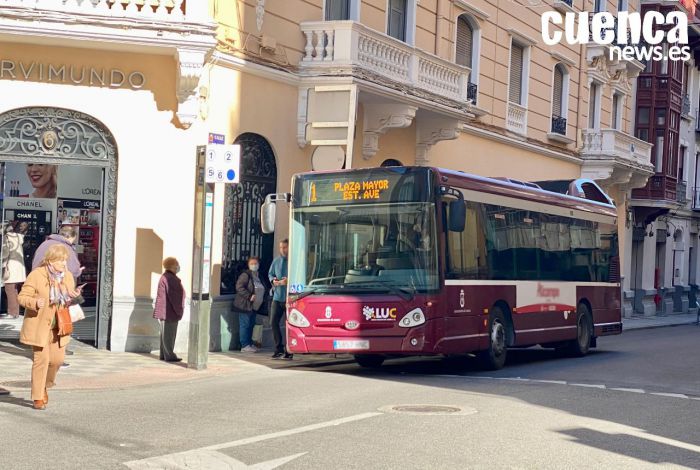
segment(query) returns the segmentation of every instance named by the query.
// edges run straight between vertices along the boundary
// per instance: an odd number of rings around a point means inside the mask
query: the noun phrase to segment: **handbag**
[[[70,335],[73,331],[73,324],[69,310],[69,308],[65,307],[59,307],[56,314],[58,330],[58,336],[66,336]]]
[[[71,304],[68,308],[71,320],[73,323],[81,320],[85,319],[85,315],[83,309],[81,308],[79,304]]]

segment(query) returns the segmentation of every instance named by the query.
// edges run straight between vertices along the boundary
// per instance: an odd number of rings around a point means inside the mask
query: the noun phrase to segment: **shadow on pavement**
[[[22,407],[29,408],[33,407],[33,401],[10,395],[11,396],[0,396],[0,403],[5,403]]]

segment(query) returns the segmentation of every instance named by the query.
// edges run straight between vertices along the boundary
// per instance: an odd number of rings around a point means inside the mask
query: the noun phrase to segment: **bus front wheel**
[[[376,368],[380,367],[383,363],[385,359],[383,356],[377,355],[355,355],[354,357],[356,361],[361,367],[368,368]]]
[[[497,370],[502,368],[505,364],[507,352],[507,326],[503,312],[500,307],[495,306],[490,311],[488,324],[489,328],[488,332],[489,342],[488,350],[480,351],[477,355],[479,361],[484,369],[489,370]]]
[[[593,325],[592,316],[588,308],[585,304],[579,304],[577,310],[577,334],[576,339],[569,342],[566,348],[566,352],[571,355],[577,357],[581,357],[586,355],[590,348],[593,335]]]

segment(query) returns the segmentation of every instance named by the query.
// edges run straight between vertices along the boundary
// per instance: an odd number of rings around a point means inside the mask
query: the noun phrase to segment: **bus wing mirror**
[[[291,195],[287,193],[283,193],[279,194],[268,194],[261,208],[261,229],[264,234],[269,234],[275,232],[276,212],[276,202],[279,201],[290,202],[291,198]]]
[[[462,232],[465,230],[466,222],[466,202],[462,199],[458,199],[450,202],[449,205],[449,214],[448,227],[449,231],[456,232]]]
[[[276,202],[269,199],[269,195],[265,201],[262,205],[261,212],[261,229],[264,234],[268,234],[273,233],[275,229],[276,213]]]

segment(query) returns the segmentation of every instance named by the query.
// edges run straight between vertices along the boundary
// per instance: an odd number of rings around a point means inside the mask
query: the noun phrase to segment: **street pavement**
[[[700,326],[688,325],[626,332],[623,336],[600,338],[597,349],[585,358],[567,358],[539,348],[512,351],[506,368],[497,372],[482,372],[470,358],[422,358],[389,360],[380,370],[363,370],[346,357],[322,357],[309,362],[296,358],[292,362],[271,361],[267,355],[212,354],[216,372],[171,379],[161,371],[158,381],[121,384],[105,381],[90,388],[56,388],[46,411],[31,410],[26,389],[14,388],[10,397],[0,397],[0,422],[4,431],[0,468],[15,469],[58,468],[171,469],[194,468],[219,469],[395,469],[530,468],[581,469],[700,468]],[[70,368],[59,373],[60,387],[72,369],[82,367],[77,359],[91,352],[78,348]],[[183,369],[142,356],[157,365],[133,367],[133,374],[145,367],[175,371]],[[120,358],[129,363],[133,356],[99,352]]]

